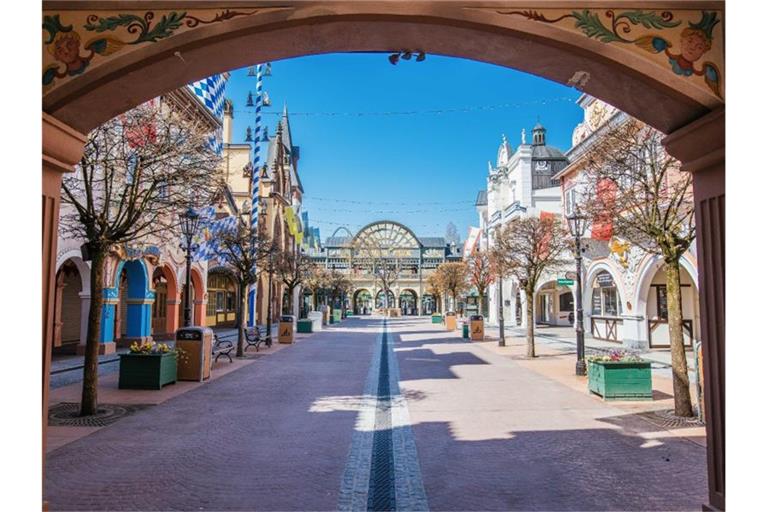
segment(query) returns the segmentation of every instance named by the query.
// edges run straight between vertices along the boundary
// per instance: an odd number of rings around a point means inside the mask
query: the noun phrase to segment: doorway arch
[[[366,288],[360,288],[353,293],[353,299],[354,315],[366,315],[370,314],[373,308],[373,299],[370,291]]]
[[[725,244],[724,103],[725,71],[723,2],[706,3],[720,16],[710,38],[711,46],[705,58],[714,63],[715,85],[710,89],[712,74],[699,67],[696,74],[676,74],[670,65],[669,50],[680,46],[681,30],[696,23],[704,13],[684,3],[670,1],[661,18],[676,26],[662,29],[663,50],[653,38],[653,44],[623,41],[602,42],[579,29],[576,14],[582,9],[602,18],[614,4],[589,2],[566,9],[542,8],[536,12],[442,1],[410,3],[340,1],[324,5],[289,0],[271,8],[245,10],[241,4],[213,0],[202,8],[185,11],[181,24],[166,35],[144,42],[110,31],[119,44],[103,44],[100,51],[78,59],[79,68],[70,71],[49,48],[56,35],[44,32],[43,79],[53,76],[43,95],[43,344],[52,339],[56,244],[61,178],[79,160],[87,132],[104,121],[162,93],[211,74],[259,62],[320,53],[359,51],[389,51],[405,48],[424,50],[428,53],[467,58],[511,67],[577,88],[607,102],[669,135],[664,142],[668,151],[682,162],[683,170],[693,172],[701,277],[701,309],[713,318],[702,318],[706,383],[710,461],[710,501],[714,507],[724,509],[724,385],[725,321],[724,266]],[[60,16],[61,23],[86,37],[99,36],[86,28],[90,2],[45,2],[43,16]],[[159,21],[170,9],[145,10],[154,4],[143,4],[141,10],[99,11],[99,16],[122,13]],[[47,376],[51,362],[45,359],[43,372]],[[221,15],[230,6],[230,15]]]

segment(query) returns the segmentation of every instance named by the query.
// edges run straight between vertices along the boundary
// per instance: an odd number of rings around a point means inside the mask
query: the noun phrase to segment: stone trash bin
[[[471,315],[469,323],[470,323],[470,339],[473,341],[484,341],[484,319],[482,315]]]
[[[313,311],[308,313],[308,319],[312,321],[312,332],[318,332],[322,331],[323,327],[323,312],[319,311]]]
[[[457,326],[457,320],[455,312],[447,312],[445,316],[445,322],[446,330],[451,331],[456,330]]]
[[[290,344],[294,342],[294,317],[291,315],[285,315],[281,316],[278,329],[278,342],[282,344]]]
[[[176,347],[181,353],[177,362],[177,380],[182,381],[202,381],[209,378],[211,373],[211,364],[213,332],[209,327],[183,327],[176,331]]]

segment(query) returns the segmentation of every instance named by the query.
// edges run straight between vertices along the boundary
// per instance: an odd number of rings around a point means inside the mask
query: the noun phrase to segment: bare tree
[[[389,298],[390,292],[398,280],[400,270],[397,265],[397,259],[391,256],[390,249],[378,243],[374,239],[367,238],[360,241],[358,245],[353,249],[357,251],[358,256],[367,262],[368,268],[374,280],[374,287],[377,281],[381,281],[381,288],[384,292],[385,308],[390,309]]]
[[[534,294],[540,278],[547,272],[556,271],[568,262],[562,258],[570,246],[570,239],[568,233],[553,216],[540,217],[524,217],[514,218],[495,232],[496,253],[500,267],[516,278],[526,295],[527,337],[527,356],[531,358],[536,357],[534,338]]]
[[[238,328],[238,336],[236,356],[241,358],[244,354],[245,334],[247,326],[247,291],[249,286],[257,282],[258,276],[257,270],[258,266],[267,256],[266,252],[271,249],[271,245],[268,241],[261,239],[253,239],[251,231],[242,223],[238,223],[237,227],[231,231],[223,231],[217,237],[214,244],[214,251],[220,263],[232,271],[238,288],[238,304],[236,312],[236,324]]]
[[[328,291],[331,298],[331,307],[333,308],[334,304],[346,294],[353,285],[350,279],[343,273],[334,269],[329,273],[327,284]]]
[[[498,246],[493,246],[489,252],[489,259],[492,273],[497,281],[498,303],[497,308],[499,331],[499,346],[505,346],[506,342],[505,338],[504,313],[503,280],[511,275],[511,270],[505,257],[503,252],[499,250]]]
[[[439,310],[438,309],[438,304],[440,303],[442,295],[443,294],[439,280],[439,276],[436,272],[432,272],[427,278],[427,292],[434,298],[435,302],[435,311]]]
[[[327,287],[329,279],[329,274],[328,270],[321,266],[317,265],[313,265],[306,279],[305,284],[308,289],[312,291],[313,301],[313,310],[317,311],[318,303],[318,294]]]
[[[61,219],[62,233],[84,240],[84,245],[91,260],[91,288],[94,292],[91,297],[87,332],[81,407],[81,415],[96,414],[97,402],[99,334],[102,318],[104,268],[110,248],[130,242],[159,243],[173,238],[177,231],[179,213],[190,207],[198,207],[210,202],[220,183],[218,166],[219,158],[210,148],[205,127],[197,122],[149,102],[105,123],[90,133],[76,172],[64,178],[62,186],[63,213]]]
[[[446,295],[450,294],[453,300],[452,308],[455,312],[458,302],[458,296],[469,288],[469,270],[467,264],[463,262],[446,262],[439,265],[436,270],[437,280],[441,288]]]
[[[583,177],[583,206],[593,219],[593,237],[608,238],[613,235],[629,242],[649,254],[661,256],[664,262],[667,293],[667,305],[676,416],[693,416],[684,346],[680,270],[680,260],[695,240],[694,217],[694,205],[691,174],[680,171],[680,163],[665,152],[661,143],[662,134],[636,120],[630,120],[606,133],[584,156],[588,164]]]
[[[288,307],[288,314],[293,314],[294,306],[294,290],[309,279],[314,266],[311,258],[295,250],[288,249],[279,252],[276,256],[277,260],[276,271],[279,278],[285,285],[289,300]]]
[[[494,281],[495,273],[491,261],[489,252],[480,250],[476,248],[471,253],[466,261],[468,268],[469,282],[476,289],[480,299],[481,309],[480,314],[483,314],[482,308],[485,302],[486,293],[489,286]]]

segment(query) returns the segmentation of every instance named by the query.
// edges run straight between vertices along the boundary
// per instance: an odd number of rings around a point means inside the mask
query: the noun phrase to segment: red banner
[[[616,184],[610,179],[604,178],[597,183],[597,201],[600,211],[596,213],[593,219],[591,233],[591,238],[595,240],[607,241],[610,240],[613,234],[613,224],[612,219],[616,195]]]

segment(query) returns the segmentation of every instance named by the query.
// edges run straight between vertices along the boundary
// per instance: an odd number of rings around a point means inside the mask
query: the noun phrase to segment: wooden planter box
[[[175,352],[170,352],[163,354],[120,354],[119,379],[119,389],[160,389],[166,384],[175,383],[177,378],[177,357]]]
[[[607,400],[652,400],[652,383],[650,362],[644,361],[642,362],[589,362],[588,371],[588,384],[590,392],[597,394]]]
[[[297,333],[312,333],[312,320],[306,319],[301,319],[297,321]]]

